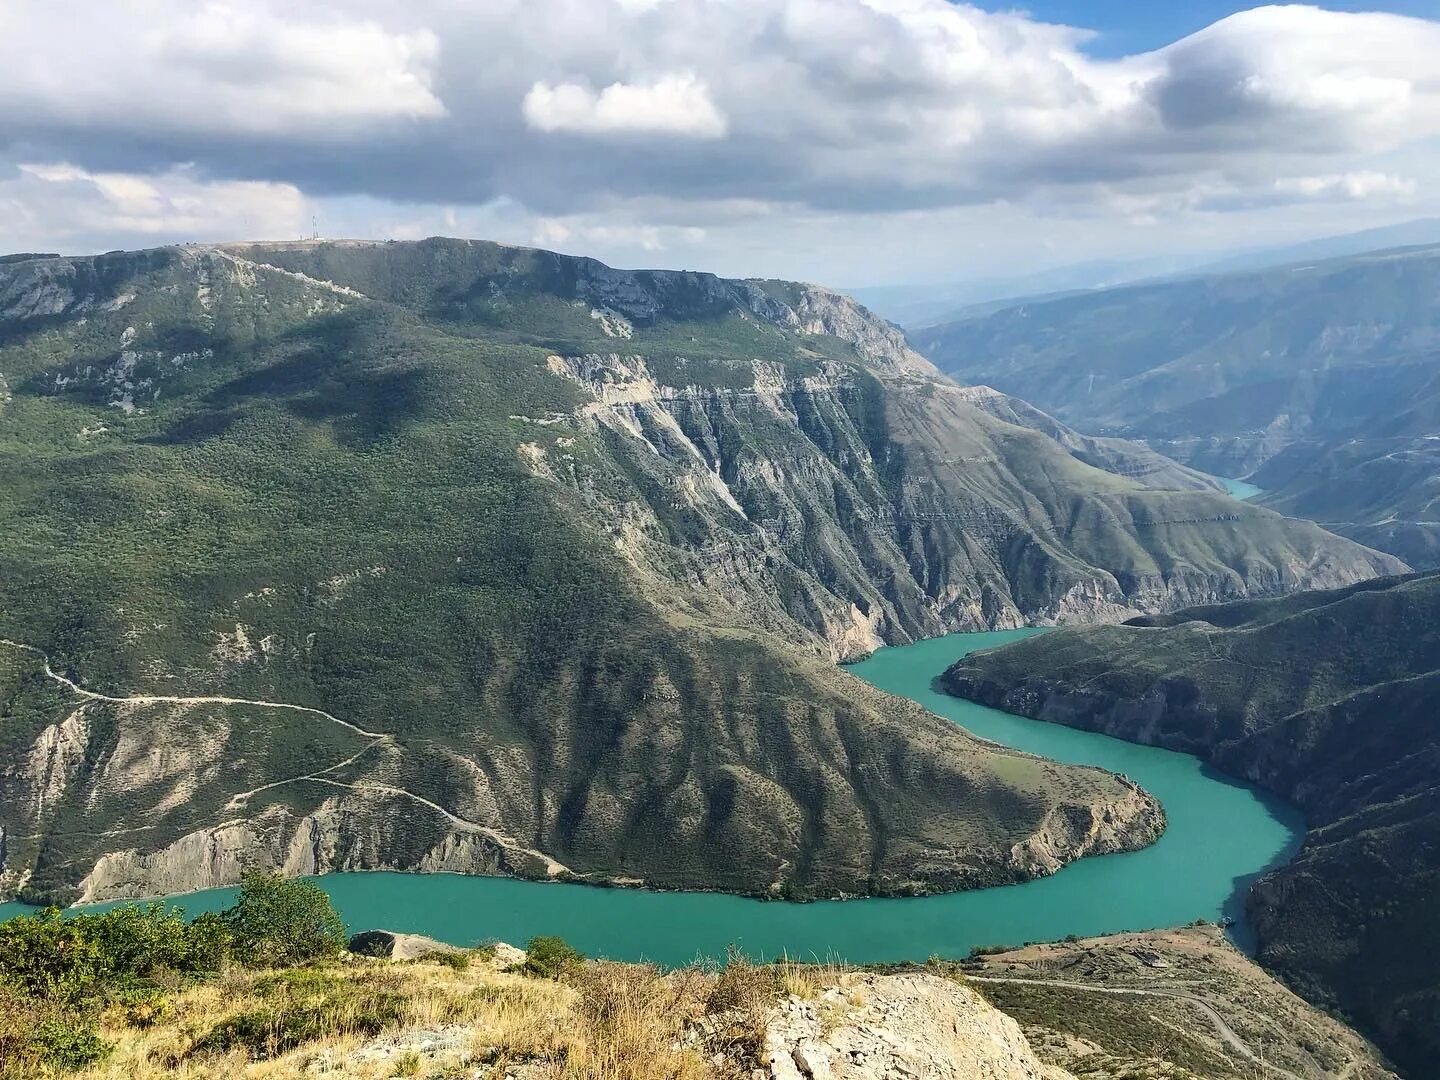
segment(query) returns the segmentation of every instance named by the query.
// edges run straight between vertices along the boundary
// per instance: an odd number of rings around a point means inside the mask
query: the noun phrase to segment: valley
[[[1139,440],[1163,454],[1208,473],[1243,479],[1264,490],[1263,505],[1304,517],[1424,568],[1436,565],[1440,531],[1437,447],[1440,384],[1435,297],[1440,275],[1440,246],[1425,244],[1340,257],[1137,283],[1061,296],[1008,301],[994,312],[914,332],[918,346],[949,374],[1027,399],[1083,432]]]
[[[1306,523],[1229,499],[1207,480],[1132,444],[1079,436],[1022,403],[977,395],[939,375],[895,330],[844,298],[813,286],[658,271],[619,271],[585,258],[438,238],[418,243],[303,243],[176,248],[75,259],[29,257],[0,264],[0,369],[13,392],[0,415],[2,633],[36,650],[0,654],[7,724],[0,818],[7,839],[0,889],[25,899],[95,900],[231,885],[247,861],[300,873],[387,869],[573,878],[799,898],[941,891],[1031,880],[1080,857],[1150,844],[1164,820],[1152,797],[1100,770],[1050,765],[982,742],[913,704],[860,686],[833,663],[946,632],[1082,621],[1362,580],[1404,564]]]
[[[382,926],[467,946],[489,936],[524,941],[537,934],[558,933],[591,955],[680,966],[701,955],[719,959],[735,944],[755,957],[840,958],[856,964],[923,960],[932,955],[959,960],[978,947],[1231,918],[1239,940],[1249,942],[1241,883],[1286,860],[1296,848],[1302,825],[1292,808],[1254,788],[1221,780],[1186,755],[1066,729],[958,701],[933,689],[933,678],[964,653],[1026,639],[1032,630],[950,636],[882,651],[847,670],[878,689],[905,697],[977,736],[1067,766],[1089,766],[1128,776],[1166,808],[1166,828],[1158,841],[1132,854],[1083,859],[1052,875],[1019,885],[925,897],[824,900],[798,905],[712,893],[609,889],[447,874],[337,873],[319,879],[351,926]],[[233,900],[233,890],[212,890],[182,900],[191,912],[222,909]]]

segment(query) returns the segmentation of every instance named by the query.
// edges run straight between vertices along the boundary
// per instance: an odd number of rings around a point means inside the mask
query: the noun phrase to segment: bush
[[[111,1017],[130,1026],[143,1028],[150,1027],[169,1016],[172,1010],[172,1004],[168,995],[158,988],[150,987],[133,987],[120,990],[111,997],[109,1004]]]
[[[433,951],[416,958],[421,962],[437,964],[448,967],[456,971],[462,971],[468,969],[471,961],[471,954],[467,952]]]
[[[244,877],[236,904],[221,915],[224,928],[228,930],[234,955],[249,965],[278,967],[339,955],[345,948],[346,930],[328,895],[311,881],[288,880],[274,874],[251,873]]]
[[[218,932],[213,919],[188,926],[180,910],[155,904],[142,907],[129,904],[101,914],[82,914],[67,919],[55,908],[0,923],[0,976],[32,996],[74,1002],[92,999],[108,999],[119,988],[144,984],[163,971],[194,973],[218,970],[228,953],[228,937]]]
[[[0,976],[30,996],[47,999],[76,1000],[91,993],[105,973],[99,943],[83,924],[64,919],[58,908],[49,908],[33,916],[21,916],[0,924]]]
[[[102,1059],[111,1048],[98,1035],[93,1017],[71,1009],[54,1000],[39,1000],[25,995],[17,989],[0,984],[0,1080],[30,1080],[46,1071],[79,1068]]]
[[[539,936],[531,939],[527,945],[527,958],[520,969],[527,974],[547,978],[557,978],[584,962],[584,956],[561,937],[553,936]]]
[[[57,1018],[46,1021],[36,1028],[33,1039],[39,1060],[52,1067],[64,1070],[76,1070],[104,1059],[113,1048],[99,1036],[92,1023],[77,1023],[71,1018]]]

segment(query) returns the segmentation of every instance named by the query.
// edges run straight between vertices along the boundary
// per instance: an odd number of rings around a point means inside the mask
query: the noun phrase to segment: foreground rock
[[[978,993],[952,980],[935,975],[918,973],[898,975],[850,975],[810,1000],[792,996],[777,1008],[766,1031],[765,1050],[769,1075],[774,1080],[906,1080],[1073,1080],[1070,1073],[1040,1063],[1016,1021],[988,1004]]]
[[[397,960],[410,960],[439,955],[464,953],[463,949],[424,935],[391,932],[384,930],[371,930],[355,934],[350,939],[347,946],[349,952],[359,955]]]

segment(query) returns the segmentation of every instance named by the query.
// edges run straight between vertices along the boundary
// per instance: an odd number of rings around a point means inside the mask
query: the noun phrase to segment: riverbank
[[[1191,757],[1001,713],[939,693],[931,683],[950,663],[969,652],[1019,640],[1039,631],[1019,630],[938,638],[905,647],[887,648],[846,670],[879,689],[900,694],[988,739],[1063,762],[1095,765],[1127,776],[1160,799],[1170,820],[1160,841],[1138,852],[1082,858],[1056,874],[1019,885],[925,897],[816,902],[802,905],[710,893],[663,893],[455,875],[410,875],[378,872],[333,874],[319,879],[349,924],[420,933],[460,946],[497,939],[524,941],[537,934],[559,933],[591,955],[680,966],[700,956],[721,957],[732,944],[757,957],[843,958],[857,964],[962,957],[978,947],[1180,925],[1199,919],[1235,919],[1234,936],[1243,945],[1251,944],[1241,899],[1249,881],[1293,854],[1302,829],[1298,814],[1277,798],[1221,776]],[[218,910],[233,900],[231,890],[210,890],[180,899],[188,911]],[[0,917],[25,910],[18,905],[0,905]]]

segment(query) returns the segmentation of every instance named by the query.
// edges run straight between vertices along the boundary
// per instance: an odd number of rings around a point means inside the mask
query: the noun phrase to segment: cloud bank
[[[276,184],[314,199],[376,200],[398,205],[480,207],[507,200],[540,221],[601,216],[651,227],[715,230],[745,214],[872,215],[995,205],[1031,206],[1036,213],[1148,215],[1330,200],[1404,200],[1425,192],[1440,130],[1440,22],[1383,14],[1343,14],[1306,6],[1265,7],[1239,13],[1155,52],[1107,60],[1086,54],[1087,31],[938,0],[491,0],[474,6],[445,0],[353,0],[342,7],[304,0],[235,3],[129,0],[91,5],[84,20],[49,0],[11,0],[0,15],[0,177],[23,164],[65,165],[93,175],[185,176],[190,184]],[[1398,154],[1422,174],[1400,174],[1383,159]]]

